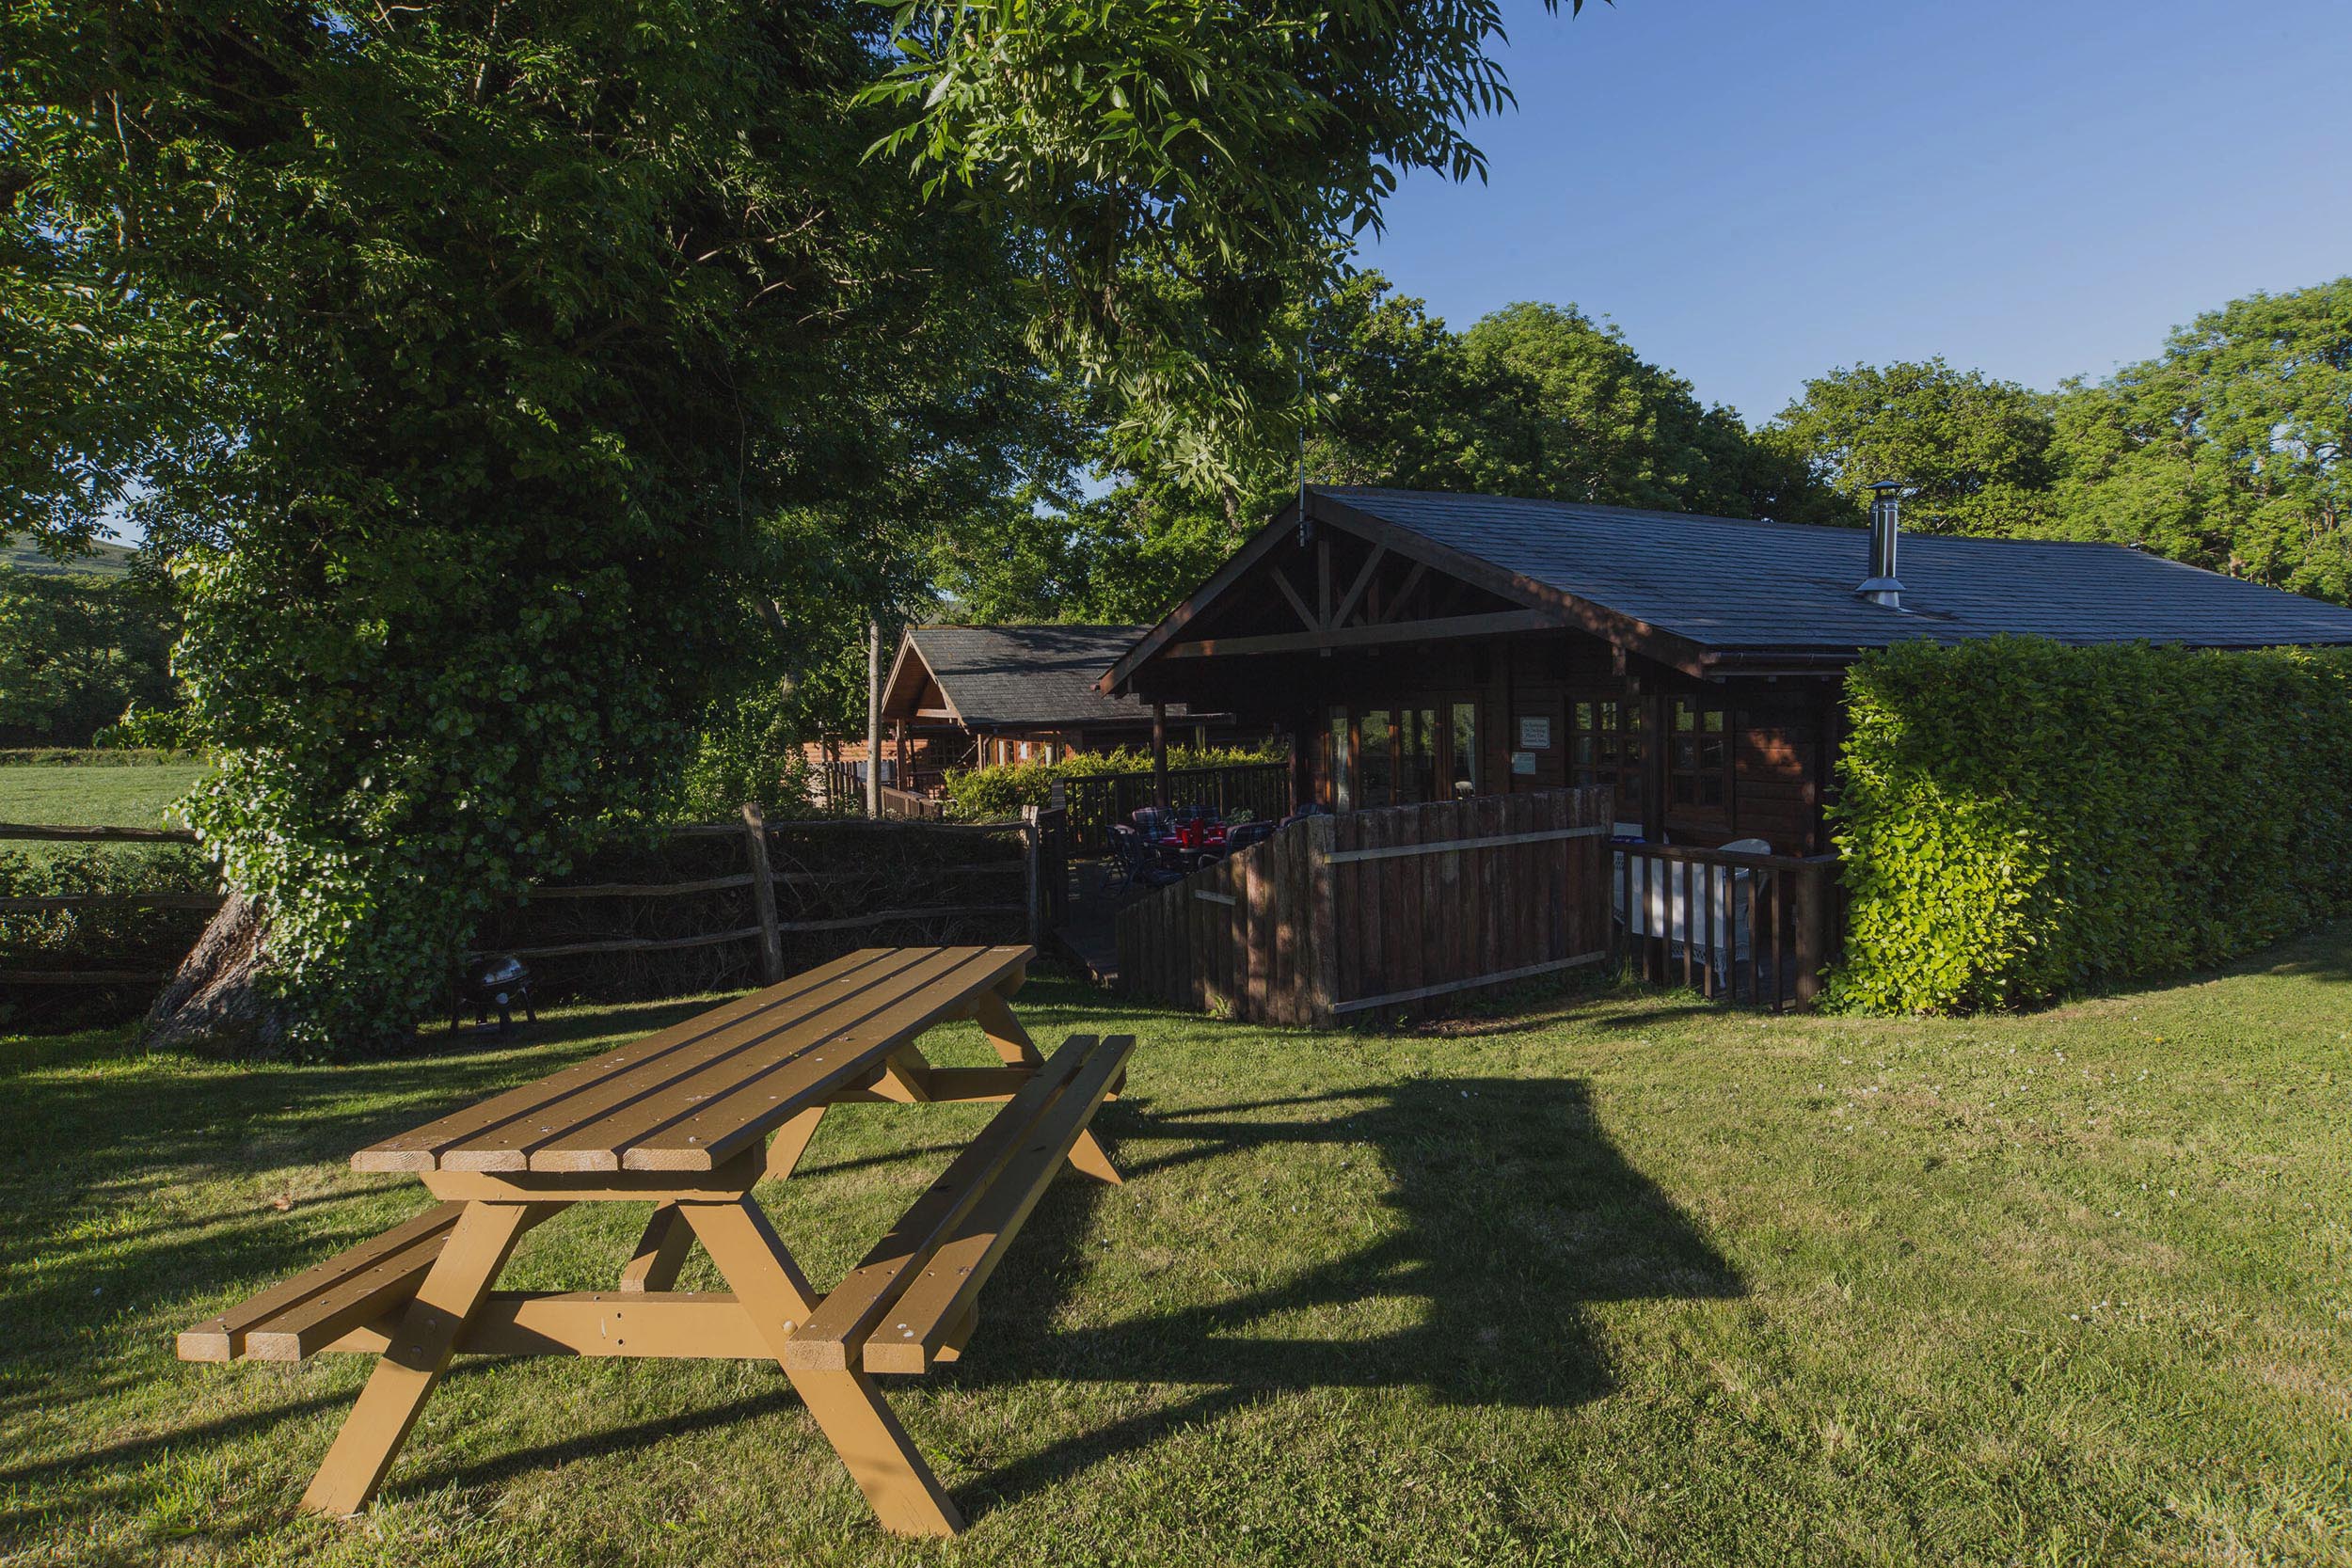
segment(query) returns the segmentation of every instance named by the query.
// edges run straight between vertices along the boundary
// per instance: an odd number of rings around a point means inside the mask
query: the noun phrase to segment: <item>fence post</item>
[[[1811,1006],[1820,990],[1820,972],[1824,959],[1824,941],[1828,900],[1825,864],[1810,863],[1803,865],[1794,880],[1796,908],[1794,1000],[1800,1007]]]
[[[1041,867],[1043,841],[1039,807],[1024,805],[1022,812],[1025,844],[1025,886],[1028,941],[1031,946],[1041,948],[1041,922],[1039,901],[1041,885]]]
[[[1307,926],[1308,1024],[1315,1028],[1328,1028],[1333,1023],[1333,1007],[1337,1002],[1336,879],[1330,857],[1335,849],[1336,817],[1319,815],[1305,821],[1309,914]]]
[[[756,803],[745,803],[741,810],[745,825],[755,909],[761,931],[761,969],[763,983],[772,985],[784,979],[783,957],[774,890],[768,849],[764,814]]]

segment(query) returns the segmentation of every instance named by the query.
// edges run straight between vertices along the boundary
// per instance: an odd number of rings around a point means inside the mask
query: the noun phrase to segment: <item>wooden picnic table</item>
[[[416,1173],[441,1205],[179,1336],[182,1358],[298,1360],[324,1351],[375,1352],[377,1365],[302,1501],[307,1509],[342,1516],[364,1508],[455,1352],[777,1360],[886,1527],[906,1533],[954,1533],[961,1516],[881,1398],[871,1374],[919,1372],[961,1355],[980,1289],[1061,1164],[1114,1184],[1120,1179],[1087,1125],[1119,1085],[1133,1038],[1075,1037],[1046,1061],[1008,1006],[1035,951],[1025,946],[867,948],[358,1151],[358,1171]],[[816,1292],[750,1194],[757,1180],[788,1177],[830,1105],[871,1101],[1003,1101],[1004,1108],[831,1293]],[[505,1292],[491,1288],[522,1234],[576,1203],[651,1202],[655,1209],[614,1291]],[[914,1042],[937,1023],[977,1019],[1002,1062],[987,1068],[933,1067]],[[731,1289],[699,1293],[670,1289],[696,1240]]]

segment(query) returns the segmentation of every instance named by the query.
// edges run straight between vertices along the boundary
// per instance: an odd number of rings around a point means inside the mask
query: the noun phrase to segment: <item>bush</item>
[[[996,821],[1017,816],[1024,806],[1044,807],[1050,803],[1052,784],[1057,779],[1152,770],[1150,752],[1122,748],[1114,752],[1072,755],[1055,763],[1034,762],[993,766],[948,772],[945,784],[949,816],[965,821]],[[1249,766],[1285,760],[1286,753],[1272,745],[1254,747],[1171,748],[1167,754],[1169,768]]]
[[[1832,816],[1850,900],[1846,950],[1831,979],[1834,1004],[1872,1012],[1935,1012],[2025,1005],[2089,986],[2225,961],[2352,907],[2352,652],[2299,650],[2217,652],[2137,645],[2074,648],[2038,639],[2005,638],[1948,647],[1915,641],[1867,656],[1848,674],[1851,721]]]
[[[144,708],[133,702],[116,722],[97,731],[92,744],[101,749],[187,752],[202,745],[193,710],[187,707]]]
[[[800,749],[801,723],[789,697],[777,689],[766,689],[712,705],[697,736],[693,752],[681,770],[668,811],[684,820],[718,820],[734,817],[743,803],[757,803],[770,819],[812,816],[809,766]]]

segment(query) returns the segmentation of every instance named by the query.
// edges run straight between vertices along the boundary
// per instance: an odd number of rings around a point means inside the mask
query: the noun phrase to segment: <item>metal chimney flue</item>
[[[1883,481],[1870,485],[1872,496],[1869,516],[1869,576],[1854,591],[1858,596],[1898,610],[1901,609],[1902,585],[1898,576],[1899,502],[1906,486],[1899,481]]]

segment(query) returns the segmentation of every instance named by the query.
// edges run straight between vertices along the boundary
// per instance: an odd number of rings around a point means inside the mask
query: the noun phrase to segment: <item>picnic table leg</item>
[[[657,1292],[671,1290],[693,1244],[694,1233],[675,1201],[664,1201],[656,1207],[620,1279],[620,1291],[631,1293]],[[780,1128],[770,1144],[765,1174],[770,1180],[789,1179],[821,1121],[825,1107],[818,1105],[801,1112]]]
[[[373,1497],[448,1364],[453,1349],[521,1236],[548,1205],[469,1202],[418,1291],[301,1502],[306,1511],[338,1516],[358,1513]]]
[[[786,1363],[786,1348],[794,1331],[815,1308],[817,1298],[757,1209],[745,1199],[723,1203],[691,1203],[681,1207],[719,1270],[757,1325],[822,1433],[843,1462],[885,1528],[900,1534],[952,1535],[963,1528],[961,1515],[863,1370],[822,1371],[795,1369]]]
[[[815,1133],[826,1109],[825,1105],[816,1105],[803,1110],[786,1122],[771,1139],[767,1156],[766,1177],[771,1180],[787,1180],[792,1175]]]
[[[620,1291],[634,1293],[667,1291],[674,1285],[693,1243],[693,1234],[673,1200],[658,1203],[619,1278]]]
[[[1045,1060],[1027,1031],[1011,1011],[1004,992],[984,990],[976,1003],[975,1016],[1002,1060],[1009,1066],[1040,1067]],[[1110,1184],[1123,1184],[1123,1179],[1100,1144],[1090,1127],[1081,1131],[1068,1156],[1071,1164],[1082,1173]]]

